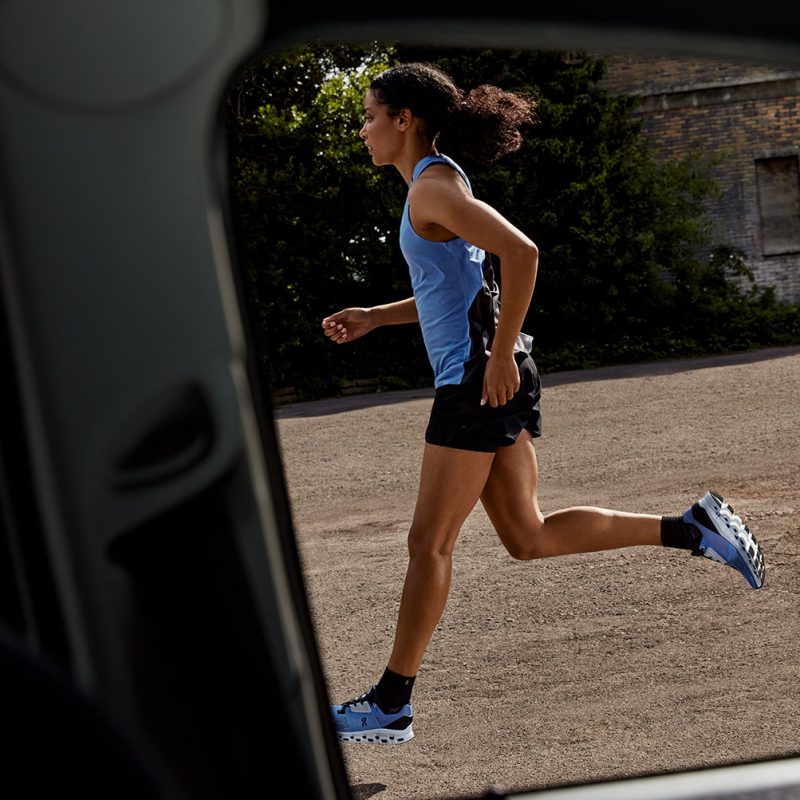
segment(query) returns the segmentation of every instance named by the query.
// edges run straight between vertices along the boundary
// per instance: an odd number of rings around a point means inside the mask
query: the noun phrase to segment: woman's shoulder
[[[413,209],[413,224],[418,233],[426,236],[427,226],[438,226],[448,233],[447,239],[457,236],[452,229],[453,216],[472,202],[472,194],[467,185],[455,171],[446,164],[440,163],[431,166],[411,187],[408,195],[409,207]],[[428,236],[436,241],[438,236]],[[436,227],[437,234],[443,232]]]
[[[436,153],[424,157],[419,160],[415,166],[413,171],[415,178],[432,167],[445,166],[465,176],[464,170],[450,157],[441,153]]]
[[[464,171],[454,160],[443,154],[436,154],[422,158],[415,169],[415,179],[412,188],[418,184],[422,186],[430,185],[434,183],[454,186],[460,189],[464,184],[471,190],[470,182]]]
[[[433,163],[419,175],[410,187],[409,196],[417,199],[428,198],[433,202],[451,197],[455,194],[462,195],[468,187],[458,172],[444,162],[439,161]]]

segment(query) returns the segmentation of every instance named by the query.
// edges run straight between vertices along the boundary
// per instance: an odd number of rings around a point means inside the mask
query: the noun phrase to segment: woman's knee
[[[513,559],[521,561],[529,561],[545,557],[546,555],[538,543],[534,538],[523,540],[503,541],[506,550]]]
[[[517,524],[512,522],[506,523],[496,527],[497,533],[503,545],[511,557],[516,560],[527,561],[545,557],[548,555],[542,541],[543,524],[536,520],[530,520],[523,524]]]
[[[446,528],[415,523],[410,528],[407,540],[409,557],[413,559],[431,559],[452,558],[455,542],[460,530],[453,531]]]

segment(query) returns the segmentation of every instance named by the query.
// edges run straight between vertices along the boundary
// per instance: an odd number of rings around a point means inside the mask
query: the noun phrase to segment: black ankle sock
[[[696,527],[690,523],[685,522],[681,517],[667,516],[661,517],[661,540],[663,546],[681,549],[694,550],[697,545],[699,533]]]
[[[392,713],[397,711],[404,705],[410,702],[415,677],[407,677],[394,672],[387,667],[376,687],[376,702],[385,713]]]

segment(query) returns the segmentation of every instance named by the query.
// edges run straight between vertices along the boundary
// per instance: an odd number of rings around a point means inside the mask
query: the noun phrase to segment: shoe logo
[[[707,547],[703,554],[705,557],[710,559],[715,562],[723,564],[727,564],[726,558],[724,558],[710,547]]]
[[[366,728],[368,726],[367,717],[362,717],[361,720],[361,724],[362,728]]]

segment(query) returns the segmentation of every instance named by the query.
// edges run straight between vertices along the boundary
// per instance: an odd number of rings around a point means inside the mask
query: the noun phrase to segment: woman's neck
[[[437,149],[433,146],[427,143],[421,144],[417,147],[409,148],[394,164],[409,187],[413,177],[413,171],[418,162],[427,156],[438,155]]]

